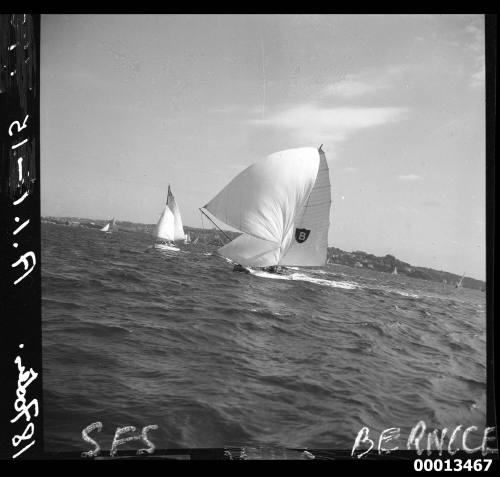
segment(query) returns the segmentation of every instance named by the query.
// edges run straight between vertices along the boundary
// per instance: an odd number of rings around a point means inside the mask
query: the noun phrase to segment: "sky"
[[[279,150],[323,144],[330,171],[332,191],[329,244],[347,251],[361,250],[378,255],[391,254],[412,264],[485,279],[485,87],[484,16],[478,15],[43,15],[41,37],[41,161],[42,215],[83,217],[155,224],[163,209],[169,183],[180,207],[185,226],[209,227],[198,211],[236,175],[257,160]]]

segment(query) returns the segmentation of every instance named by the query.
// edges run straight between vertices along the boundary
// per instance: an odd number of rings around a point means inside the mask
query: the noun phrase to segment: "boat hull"
[[[248,267],[238,264],[233,267],[233,272],[242,272],[248,274],[263,276],[287,276],[293,273],[290,269],[286,267],[282,267],[279,269],[274,271],[269,267],[260,267],[258,268]],[[230,261],[229,259],[226,260]]]
[[[172,245],[158,243],[154,243],[154,248],[158,250],[169,251],[180,251],[180,248],[177,247]]]

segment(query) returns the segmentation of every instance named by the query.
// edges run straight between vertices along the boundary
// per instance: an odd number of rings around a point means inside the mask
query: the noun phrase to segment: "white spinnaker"
[[[165,240],[174,241],[174,229],[175,231],[174,222],[174,215],[167,204],[154,230],[153,234],[156,238]]]
[[[173,195],[169,187],[167,198],[167,204],[171,211],[174,217],[174,229],[173,240],[185,240],[185,235],[183,227],[182,220],[179,208]]]
[[[260,239],[244,233],[238,237],[222,247],[218,250],[219,254],[232,260],[242,265],[252,267],[265,267],[277,264],[280,256],[280,245],[269,241]]]
[[[284,242],[283,247],[284,251],[278,264],[293,266],[321,266],[325,265],[327,257],[328,233],[330,222],[331,196],[331,189],[328,165],[323,151],[319,151],[320,161],[318,173],[314,187],[304,206],[296,217],[293,229]],[[306,240],[302,243],[298,241],[296,235],[300,238],[300,229],[308,233]]]
[[[275,153],[249,167],[237,176],[213,199],[204,207],[220,220],[245,233],[219,250],[220,254],[246,266],[263,266],[276,265],[283,254],[289,248],[291,239],[295,233],[294,221],[309,197],[317,179],[320,162],[318,150],[314,148],[296,148]]]

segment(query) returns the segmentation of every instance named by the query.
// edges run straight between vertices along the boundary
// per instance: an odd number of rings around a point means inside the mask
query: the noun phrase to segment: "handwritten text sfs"
[[[136,432],[136,427],[134,426],[118,427],[115,432],[111,447],[110,456],[112,457],[116,455],[118,447],[130,441],[141,441],[148,447],[137,450],[137,455],[151,454],[155,451],[155,446],[148,437],[148,432],[154,430],[158,429],[158,425],[149,425],[142,428],[142,431],[138,434],[131,436],[120,438],[123,434]],[[99,455],[101,448],[97,441],[91,438],[89,434],[95,430],[100,433],[104,425],[100,422],[94,422],[81,431],[83,440],[94,446],[94,449],[82,453],[82,457],[95,457]]]

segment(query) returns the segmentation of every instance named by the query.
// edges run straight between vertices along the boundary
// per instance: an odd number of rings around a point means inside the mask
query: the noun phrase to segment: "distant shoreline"
[[[327,258],[327,263],[344,265],[356,268],[365,268],[380,272],[391,273],[396,269],[397,274],[436,282],[440,282],[444,285],[454,286],[462,276],[444,271],[438,271],[430,268],[414,266],[408,263],[404,262],[389,254],[381,257],[361,251],[347,252],[335,247],[328,247]],[[185,232],[191,234],[191,242],[198,238],[200,244],[216,246],[220,246],[225,243],[221,233],[215,229],[206,229],[184,226]],[[42,222],[101,229],[109,220],[68,217],[58,217],[46,216],[41,218]],[[144,224],[125,221],[116,221],[118,229],[127,232],[140,232],[148,234],[152,233],[155,224]],[[487,285],[484,281],[465,276],[461,287],[485,291]],[[236,232],[224,231],[229,237],[235,238],[240,234]]]

